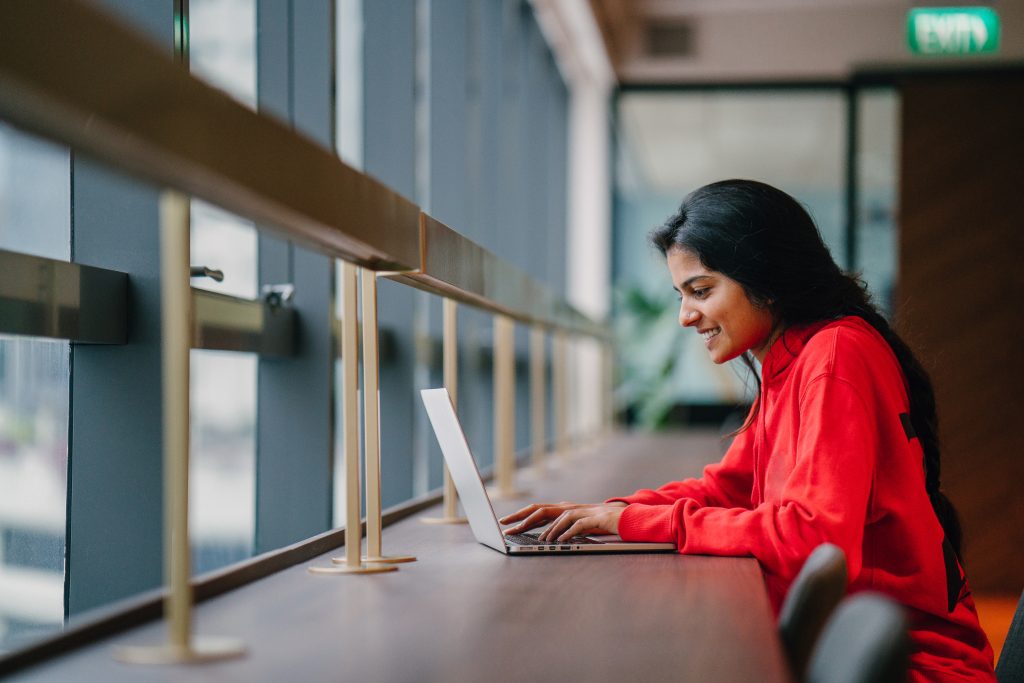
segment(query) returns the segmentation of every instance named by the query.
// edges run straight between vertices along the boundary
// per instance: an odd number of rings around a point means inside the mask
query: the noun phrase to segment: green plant
[[[677,310],[671,294],[653,295],[635,284],[615,290],[615,331],[619,352],[619,383],[616,389],[616,405],[632,413],[638,425],[647,429],[655,429],[663,426],[670,411],[679,401],[680,374],[684,340],[678,327]]]

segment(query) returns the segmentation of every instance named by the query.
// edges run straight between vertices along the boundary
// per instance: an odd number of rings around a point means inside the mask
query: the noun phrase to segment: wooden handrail
[[[378,271],[403,272],[396,280],[526,322],[597,337],[608,337],[607,327],[584,316],[528,275],[421,211],[416,205],[374,178],[345,164],[332,152],[268,114],[253,111],[199,79],[140,34],[83,0],[6,0],[0,4],[0,25],[5,28],[0,52],[0,118],[161,186],[189,193],[259,222],[259,227],[300,242],[323,253]]]

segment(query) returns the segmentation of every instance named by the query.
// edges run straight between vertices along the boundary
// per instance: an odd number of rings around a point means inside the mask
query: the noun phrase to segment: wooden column
[[[1024,569],[1024,498],[1020,490],[1024,469],[1016,430],[1024,372],[1018,353],[1024,329],[1020,302],[1024,295],[1024,272],[1020,262],[1024,246],[1021,160],[1024,156],[1024,69],[997,72],[905,77],[899,89],[901,119],[899,163],[899,275],[895,318],[899,332],[914,350],[934,382],[940,429],[941,485],[959,511],[964,531],[965,566],[972,590],[1019,596]]]

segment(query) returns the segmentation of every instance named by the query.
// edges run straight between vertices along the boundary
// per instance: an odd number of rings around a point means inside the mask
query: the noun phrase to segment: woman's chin
[[[742,355],[742,352],[735,352],[730,349],[726,350],[712,349],[709,351],[712,362],[718,365],[720,365],[735,359]]]

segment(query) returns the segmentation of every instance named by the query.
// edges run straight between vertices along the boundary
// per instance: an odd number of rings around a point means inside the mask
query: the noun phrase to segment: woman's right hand
[[[498,520],[502,524],[510,524],[519,522],[516,526],[503,530],[507,534],[518,534],[555,520],[567,511],[582,508],[593,508],[596,504],[578,504],[564,501],[559,503],[549,504],[532,504]],[[625,507],[625,503],[610,503],[610,505]]]

